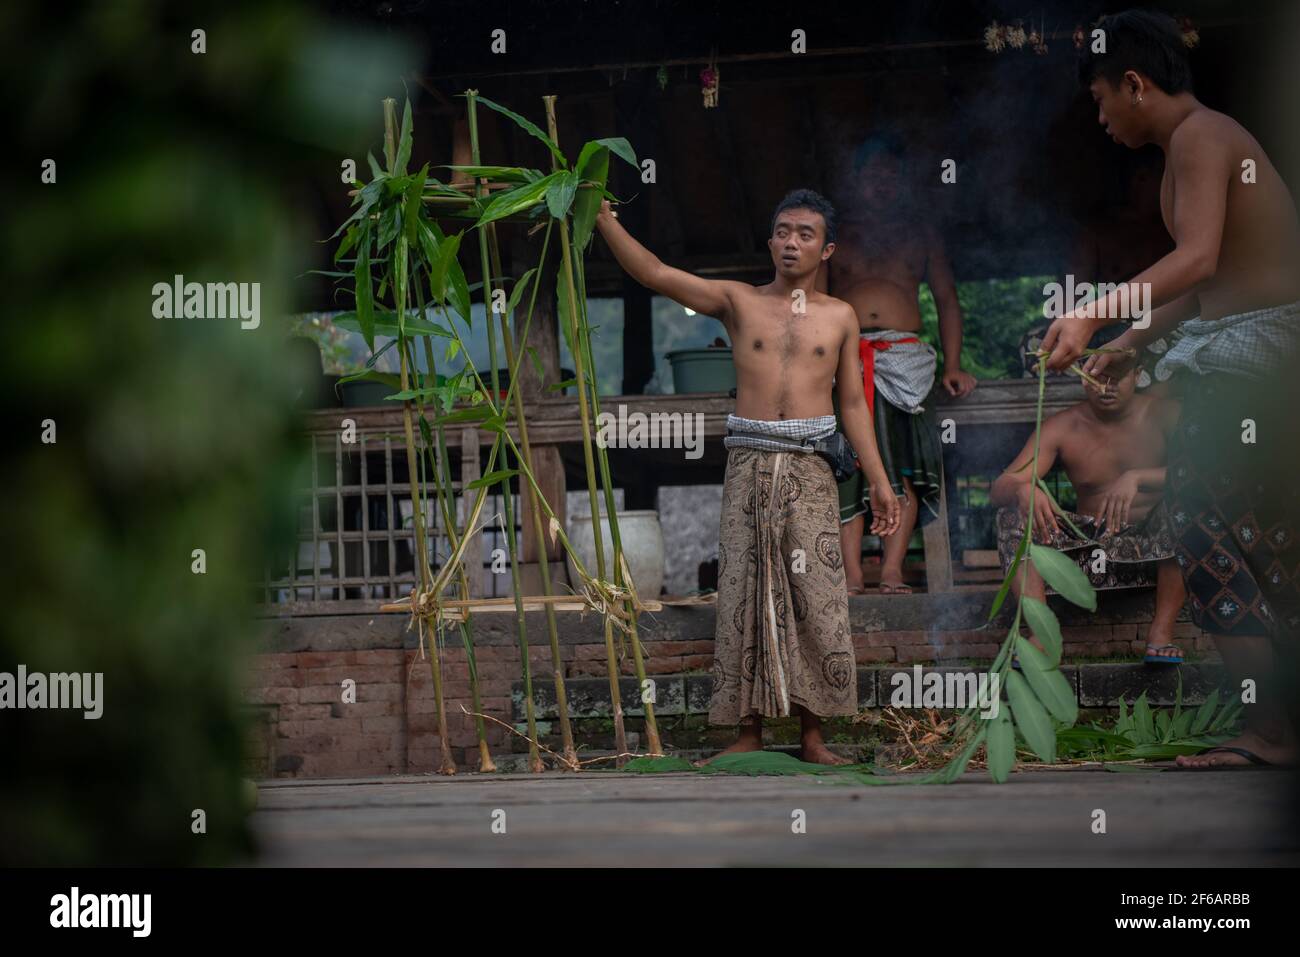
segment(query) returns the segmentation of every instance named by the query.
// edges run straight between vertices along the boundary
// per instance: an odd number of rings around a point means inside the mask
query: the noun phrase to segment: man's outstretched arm
[[[842,321],[844,334],[836,378],[841,417],[845,434],[857,455],[860,467],[867,477],[872,507],[872,524],[869,532],[878,535],[890,535],[897,530],[900,520],[900,505],[891,486],[878,449],[876,437],[865,397],[858,350],[859,326],[853,308],[844,303]]]
[[[622,268],[636,281],[694,311],[727,322],[731,311],[730,288],[739,284],[728,281],[706,279],[667,265],[639,242],[619,223],[607,199],[602,205],[596,220],[597,227]]]

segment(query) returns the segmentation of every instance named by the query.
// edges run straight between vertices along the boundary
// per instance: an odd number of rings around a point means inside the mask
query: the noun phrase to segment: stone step
[[[1121,698],[1130,705],[1145,691],[1149,705],[1171,707],[1177,699],[1180,675],[1183,705],[1198,705],[1225,680],[1222,666],[1216,662],[1196,662],[1175,667],[1128,663],[1102,663],[1062,664],[1061,670],[1076,692],[1080,708],[1117,708]],[[713,679],[708,674],[653,675],[653,700],[656,716],[707,715]],[[859,707],[863,709],[889,707],[894,689],[900,685],[892,676],[902,673],[914,674],[918,667],[922,676],[932,673],[982,673],[980,666],[870,666],[857,669]],[[610,718],[612,711],[608,678],[571,678],[564,682],[571,718]],[[559,718],[553,683],[534,677],[534,715],[539,721]],[[640,686],[636,678],[626,677],[619,680],[619,690],[624,712],[628,717],[643,717],[645,713]],[[512,685],[512,712],[515,722],[525,721],[523,682],[519,680]]]

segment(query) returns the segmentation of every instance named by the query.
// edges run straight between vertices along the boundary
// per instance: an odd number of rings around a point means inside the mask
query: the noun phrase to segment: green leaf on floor
[[[787,753],[776,751],[755,751],[720,755],[699,769],[702,773],[724,773],[748,775],[777,775],[822,774],[849,770],[862,771],[861,766],[842,766],[838,767],[804,762]]]
[[[688,771],[699,771],[690,762],[683,758],[674,756],[664,756],[660,757],[643,756],[630,760],[621,770],[625,772],[638,773],[662,773]]]

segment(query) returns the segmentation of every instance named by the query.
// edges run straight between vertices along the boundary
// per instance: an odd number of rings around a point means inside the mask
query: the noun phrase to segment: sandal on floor
[[[858,587],[856,588],[848,588],[847,592],[850,596],[867,594],[867,589],[864,587]]]
[[[1191,771],[1230,770],[1284,770],[1293,769],[1295,765],[1279,765],[1268,761],[1251,751],[1245,748],[1234,746],[1215,746],[1200,750],[1195,756],[1202,756],[1217,752],[1232,753],[1247,759],[1250,764],[1242,765],[1220,765],[1202,768],[1193,768],[1181,766],[1176,766],[1178,770]]]
[[[894,584],[881,582],[879,586],[879,593],[883,595],[906,594],[912,594],[912,587],[904,583]]]
[[[1151,644],[1147,644],[1145,651],[1144,664],[1162,664],[1177,665],[1183,663],[1184,659],[1181,651],[1172,645],[1159,646]],[[1160,649],[1172,649],[1174,654],[1160,654]]]

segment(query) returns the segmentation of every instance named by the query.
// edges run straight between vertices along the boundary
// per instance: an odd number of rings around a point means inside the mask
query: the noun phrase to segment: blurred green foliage
[[[1019,349],[1021,338],[1031,325],[1043,319],[1044,285],[1055,278],[1046,276],[1008,278],[957,282],[957,292],[963,320],[962,360],[964,369],[979,379],[1022,378],[1023,372]],[[923,325],[922,338],[936,348],[942,358],[937,312],[933,296],[928,285],[922,284],[919,301]]]
[[[4,87],[19,106],[9,123],[18,166],[2,231],[9,315],[1,389],[15,420],[16,458],[5,471],[0,537],[8,551],[0,671],[103,673],[103,717],[84,721],[81,711],[0,711],[0,860],[21,865],[215,864],[241,859],[253,850],[241,777],[249,710],[240,702],[248,656],[259,627],[251,615],[266,555],[293,540],[289,490],[302,457],[291,402],[298,389],[283,364],[292,283],[305,267],[318,226],[295,219],[296,178],[304,168],[338,169],[343,151],[373,118],[380,95],[359,80],[371,49],[359,38],[330,37],[286,3],[171,5],[138,0],[39,14],[36,5],[5,5],[0,17]],[[152,286],[177,274],[191,281],[261,283],[261,327],[244,332],[236,319],[154,319]],[[191,52],[193,28],[205,28],[207,53]],[[45,158],[57,161],[57,182],[40,182]],[[206,552],[206,574],[192,573],[192,551]],[[191,832],[195,809],[206,813],[206,834]],[[55,422],[57,443],[40,441],[46,419]],[[381,60],[387,76],[402,72],[391,54]]]

